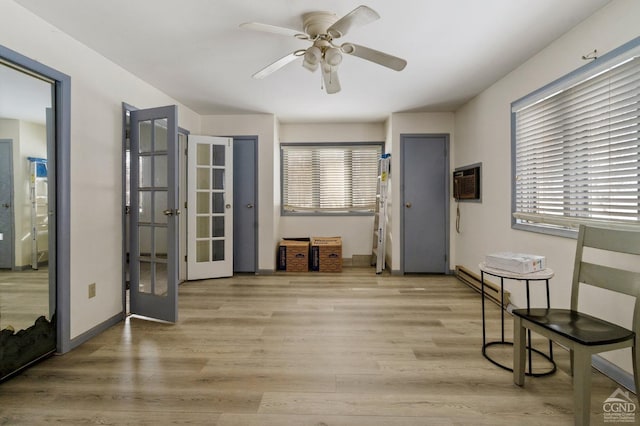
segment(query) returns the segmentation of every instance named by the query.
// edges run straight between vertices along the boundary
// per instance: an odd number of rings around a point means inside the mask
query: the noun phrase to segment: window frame
[[[376,211],[369,211],[325,210],[319,207],[317,210],[307,210],[293,211],[285,209],[284,194],[285,188],[284,175],[284,149],[287,147],[327,147],[327,148],[336,147],[343,148],[369,146],[374,147],[379,147],[381,155],[384,151],[385,143],[380,141],[372,141],[370,142],[284,142],[280,144],[280,212],[281,216],[323,216],[327,217],[350,216],[373,216]]]
[[[623,228],[637,228],[639,223],[631,221],[627,223],[610,220],[591,220],[564,216],[560,216],[555,224],[551,217],[546,221],[522,223],[518,220],[516,201],[517,197],[516,178],[516,125],[517,111],[556,94],[604,72],[625,61],[640,56],[640,37],[637,37],[600,57],[511,103],[511,228],[515,229],[572,238],[577,238],[577,226],[581,223],[596,223]]]

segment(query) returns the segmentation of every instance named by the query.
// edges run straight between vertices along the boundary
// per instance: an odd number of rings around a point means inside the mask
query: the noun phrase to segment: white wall
[[[350,258],[354,255],[371,255],[372,245],[374,216],[338,216],[334,217],[320,216],[303,217],[299,216],[281,216],[278,238],[287,237],[322,237],[341,236],[343,245],[342,250],[343,258]],[[280,123],[280,143],[308,143],[353,142],[384,142],[386,138],[384,123],[371,122],[373,123]],[[278,154],[277,166],[279,170],[280,159]],[[280,197],[279,190],[276,196]]]
[[[551,305],[567,307],[569,303],[570,283],[575,245],[575,240],[516,230],[511,229],[510,205],[511,199],[510,103],[585,64],[580,57],[596,49],[601,55],[640,35],[638,20],[640,16],[640,2],[633,0],[615,0],[583,22],[471,101],[456,113],[456,134],[454,167],[482,161],[482,204],[472,203],[460,203],[461,217],[461,233],[453,236],[455,249],[452,265],[463,265],[477,272],[479,263],[487,253],[504,250],[519,251],[546,255],[550,266],[557,274],[551,281]],[[523,286],[516,283],[507,283],[515,305],[524,306],[526,302]],[[630,371],[631,365],[629,355],[618,352],[609,355],[610,360]],[[611,305],[612,320],[621,320],[630,313]],[[532,290],[532,304],[543,304],[542,291]],[[586,302],[586,308],[607,302],[594,297]]]
[[[10,0],[0,0],[0,44],[71,76],[71,230],[70,234],[71,300],[71,339],[118,314],[122,309],[122,228],[121,224],[122,140],[121,105],[123,101],[140,108],[172,104],[176,101],[83,45]],[[200,123],[199,117],[189,109],[179,105],[179,123],[181,127],[198,132]],[[88,300],[88,284],[97,283],[96,297]]]
[[[254,115],[229,115],[207,116],[202,117],[201,134],[216,136],[258,136],[258,265],[258,271],[273,271],[275,267],[275,247],[277,223],[279,213],[276,209],[277,200],[280,194],[275,192],[274,181],[275,172],[274,153],[277,149],[275,136],[276,132],[276,123],[274,115],[268,114],[256,114]],[[242,171],[233,171],[237,173]]]
[[[391,153],[391,169],[390,178],[391,200],[388,211],[391,228],[388,247],[390,248],[389,259],[392,272],[398,273],[401,269],[400,248],[402,241],[400,230],[401,207],[400,202],[401,195],[400,188],[400,177],[398,173],[400,169],[401,135],[408,134],[448,134],[450,146],[450,163],[453,157],[454,135],[454,113],[393,113],[386,127],[391,139],[386,150]],[[450,252],[453,252],[453,240],[451,240]]]

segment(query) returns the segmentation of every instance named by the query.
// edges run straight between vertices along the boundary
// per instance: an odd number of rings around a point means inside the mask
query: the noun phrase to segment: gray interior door
[[[0,268],[13,268],[13,254],[14,241],[13,232],[14,224],[13,219],[14,215],[13,210],[13,165],[12,144],[12,140],[0,140]]]
[[[131,112],[131,164],[130,255],[130,309],[131,313],[173,322],[177,322],[178,312],[178,203],[177,190],[178,186],[177,147],[177,106],[168,106]]]
[[[233,231],[234,245],[233,268],[234,272],[256,272],[257,245],[257,169],[256,165],[257,153],[257,137],[234,137],[234,206],[234,227]]]
[[[402,261],[404,273],[448,273],[447,251],[448,247],[448,162],[447,148],[448,142],[447,136],[402,135],[401,140],[401,166],[402,230]]]

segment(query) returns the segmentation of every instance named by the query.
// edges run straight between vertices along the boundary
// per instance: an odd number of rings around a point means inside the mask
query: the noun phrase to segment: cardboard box
[[[528,254],[508,252],[501,252],[492,254],[486,256],[485,263],[489,267],[508,271],[521,274],[534,272],[542,270],[546,268],[546,258],[543,256]]]
[[[342,246],[341,237],[312,237],[311,242],[311,271],[328,272],[342,272]]]
[[[297,238],[295,239],[282,239],[279,244],[278,261],[278,270],[284,270],[288,272],[309,272],[309,238]]]

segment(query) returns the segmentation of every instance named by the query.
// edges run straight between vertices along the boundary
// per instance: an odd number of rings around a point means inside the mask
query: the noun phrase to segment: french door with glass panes
[[[228,138],[194,135],[188,135],[188,190],[187,203],[188,221],[187,276],[189,280],[225,277],[233,276],[233,140]]]
[[[178,261],[178,211],[177,134],[177,106],[168,106],[143,110],[131,111],[131,159],[130,188],[131,193],[130,228],[130,309],[131,313],[172,322],[176,322],[178,317]]]

